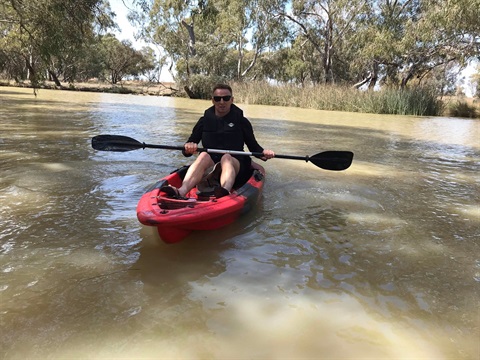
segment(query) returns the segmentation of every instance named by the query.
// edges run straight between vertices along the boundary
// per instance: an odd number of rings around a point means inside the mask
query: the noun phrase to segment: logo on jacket
[[[234,127],[235,124],[234,123],[230,123],[227,125],[231,128]]]

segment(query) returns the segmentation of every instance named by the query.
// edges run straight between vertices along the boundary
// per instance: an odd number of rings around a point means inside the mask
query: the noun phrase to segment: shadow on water
[[[179,283],[183,284],[208,276],[216,276],[225,271],[225,264],[222,254],[227,251],[233,249],[235,245],[230,240],[237,237],[241,238],[252,231],[256,227],[257,219],[261,211],[262,205],[261,200],[257,208],[239,218],[236,222],[213,231],[194,231],[178,244],[165,244],[160,238],[155,227],[142,226],[140,234],[142,239],[142,245],[140,249],[140,257],[133,267],[140,270],[144,282],[156,290],[161,289],[156,285],[165,284],[179,286],[170,280],[178,276],[182,279]]]

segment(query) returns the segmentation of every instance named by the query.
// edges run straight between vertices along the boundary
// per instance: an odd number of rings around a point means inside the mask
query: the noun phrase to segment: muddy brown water
[[[235,223],[220,230],[194,233],[177,245],[164,245],[154,230],[138,223],[135,212],[137,201],[147,187],[162,176],[189,162],[178,151],[146,149],[124,153],[96,152],[90,146],[91,137],[100,134],[126,135],[151,144],[181,145],[209,102],[185,99],[41,90],[36,99],[30,90],[0,87],[0,358],[5,359],[130,359],[134,358],[221,359],[373,359],[479,359],[480,226],[480,122],[468,119],[412,117],[359,114],[239,104],[253,124],[260,144],[281,154],[310,155],[327,150],[352,150],[355,154],[353,166],[342,172],[325,171],[303,161],[273,159],[265,163],[267,182],[258,207]]]

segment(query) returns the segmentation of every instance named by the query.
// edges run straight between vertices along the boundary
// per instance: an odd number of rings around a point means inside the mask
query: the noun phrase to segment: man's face
[[[230,110],[231,106],[233,102],[233,97],[229,90],[225,89],[216,89],[213,94],[212,101],[214,105],[215,109],[215,114],[218,116],[222,117],[228,114]],[[225,100],[224,97],[231,97],[227,100]]]

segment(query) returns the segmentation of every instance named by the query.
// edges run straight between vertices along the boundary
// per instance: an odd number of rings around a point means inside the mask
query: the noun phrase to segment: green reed
[[[285,106],[339,111],[405,115],[428,116],[440,115],[443,110],[443,103],[439,100],[434,92],[426,88],[419,87],[404,90],[398,89],[386,89],[378,91],[362,91],[350,87],[323,85],[300,87],[296,85],[274,85],[262,82],[234,83],[234,88],[236,101],[241,103]]]

